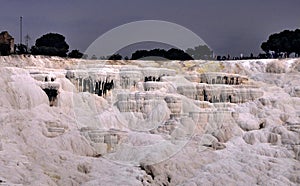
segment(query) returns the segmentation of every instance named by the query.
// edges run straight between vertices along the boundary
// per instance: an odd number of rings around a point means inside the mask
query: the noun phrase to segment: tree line
[[[162,49],[142,50],[138,50],[132,53],[131,57],[124,57],[117,53],[107,57],[103,56],[99,58],[94,55],[89,58],[90,59],[128,60],[147,59],[154,59],[161,58],[159,59],[180,60],[207,59],[225,60],[234,59],[232,60],[243,59],[272,58],[289,57],[293,52],[298,58],[300,55],[300,28],[295,30],[285,30],[279,33],[275,33],[270,35],[267,41],[266,41],[261,44],[261,49],[266,53],[262,53],[257,56],[253,56],[252,52],[250,56],[246,56],[232,57],[228,54],[228,56],[213,56],[213,51],[209,47],[205,45],[197,46],[193,48],[189,48],[185,51],[176,48],[172,48],[168,50]],[[86,58],[90,57],[76,49],[69,52],[69,47],[64,36],[60,34],[56,33],[47,33],[36,40],[35,45],[29,49],[27,46],[28,45],[20,44],[15,45],[15,50],[16,54],[24,54],[43,55],[64,57],[77,58]],[[2,54],[5,54],[5,50],[9,50],[4,47],[0,47],[0,50],[3,50]]]
[[[293,31],[289,30],[285,30],[279,33],[277,33],[270,35],[267,41],[262,43],[261,46],[262,50],[268,55],[272,55],[276,58],[280,56],[285,55],[286,57],[290,56],[291,53],[295,53],[295,55],[299,57],[300,55],[300,29],[297,29]]]
[[[34,55],[41,55],[54,56],[76,58],[88,58],[88,56],[82,53],[78,50],[73,50],[68,53],[69,47],[63,35],[56,33],[49,33],[44,35],[37,39],[34,46],[33,45],[29,51],[25,45],[16,45],[16,50],[17,54],[26,54],[30,53]],[[208,58],[212,56],[212,51],[206,46],[198,46],[193,49],[189,48],[187,51],[179,50],[181,49],[172,48],[168,50],[163,49],[141,50],[136,51],[132,54],[131,58],[127,57],[122,58],[124,57],[119,54],[114,54],[110,56],[106,57],[100,57],[100,59],[104,59],[113,60],[135,60],[143,58],[151,59],[155,57],[159,57],[163,59],[176,60],[188,60]],[[99,59],[97,56],[94,55],[89,58],[92,59]]]

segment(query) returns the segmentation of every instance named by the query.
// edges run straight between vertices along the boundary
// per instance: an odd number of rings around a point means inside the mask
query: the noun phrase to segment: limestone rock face
[[[41,104],[48,104],[47,96],[35,82],[26,70],[17,68],[12,68],[9,67],[5,68],[1,68],[0,71],[1,77],[0,81],[1,87],[1,95],[3,95],[3,99],[1,99],[0,103],[1,107],[20,109],[29,109],[37,106]]]
[[[300,87],[298,86],[297,86],[293,88],[294,95],[297,97],[300,97]]]
[[[300,151],[300,108],[299,59],[232,61],[228,62],[198,61],[111,61],[72,59],[64,59],[56,57],[30,56],[9,56],[0,58],[0,184],[15,185],[249,185],[299,185]]]
[[[267,64],[266,68],[266,72],[271,73],[284,73],[286,71],[285,68],[285,63],[282,61],[276,61],[272,62],[268,64]]]
[[[173,96],[169,95],[170,96],[166,96],[164,99],[167,104],[169,109],[170,109],[171,113],[175,115],[178,114],[180,114],[182,109],[182,101],[180,97]]]

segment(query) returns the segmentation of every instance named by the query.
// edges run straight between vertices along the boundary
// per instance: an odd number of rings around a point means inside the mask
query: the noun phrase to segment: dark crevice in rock
[[[155,177],[152,171],[149,166],[145,165],[140,165],[141,170],[145,171],[147,175],[148,173],[149,177],[150,175],[153,181],[154,180],[154,176]]]
[[[169,176],[167,176],[167,179],[170,184],[171,182],[171,177]]]
[[[265,122],[263,122],[259,124],[259,129],[261,129],[265,128]]]
[[[57,106],[57,99],[58,91],[55,89],[51,89],[45,88],[47,89],[43,89],[47,95],[49,99],[49,105],[52,106]]]
[[[99,96],[103,96],[104,94],[104,97],[107,93],[109,91],[114,88],[114,82],[112,79],[111,81],[105,80],[107,81],[102,81],[96,82],[96,83],[95,87],[94,92],[93,91],[91,92],[97,94]]]
[[[89,92],[95,94],[96,94],[99,96],[105,97],[109,91],[115,88],[115,83],[113,79],[109,80],[109,78],[107,78],[104,80],[95,80],[90,77],[86,78],[76,78],[69,73],[69,74],[66,75],[66,79],[67,77],[77,88],[79,92]]]
[[[161,81],[161,77],[166,75],[161,75],[163,76],[159,76],[157,79],[155,76],[150,76],[146,77],[148,76],[144,77],[144,82],[152,81],[155,82],[160,82]]]

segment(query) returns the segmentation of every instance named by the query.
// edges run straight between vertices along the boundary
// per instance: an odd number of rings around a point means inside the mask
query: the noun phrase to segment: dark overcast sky
[[[0,0],[0,31],[7,30],[15,37],[16,42],[19,42],[19,16],[23,16],[23,30],[24,35],[28,33],[32,38],[31,44],[34,44],[35,39],[48,32],[57,32],[62,34],[66,37],[71,49],[77,48],[83,51],[97,38],[107,31],[122,24],[134,21],[145,20],[160,20],[169,21],[184,26],[197,34],[218,54],[225,54],[229,53],[233,55],[256,53],[260,52],[260,45],[262,41],[266,40],[270,33],[278,32],[287,29],[293,29],[300,28],[300,0],[185,0],[106,0],[108,1],[97,0]]]

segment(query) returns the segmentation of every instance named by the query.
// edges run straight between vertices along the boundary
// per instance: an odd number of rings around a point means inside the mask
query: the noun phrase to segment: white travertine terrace
[[[209,61],[111,61],[71,59],[37,56],[7,56],[0,59],[0,184],[17,185],[223,185],[300,185],[300,86],[299,81],[300,59],[225,61],[221,62]]]

